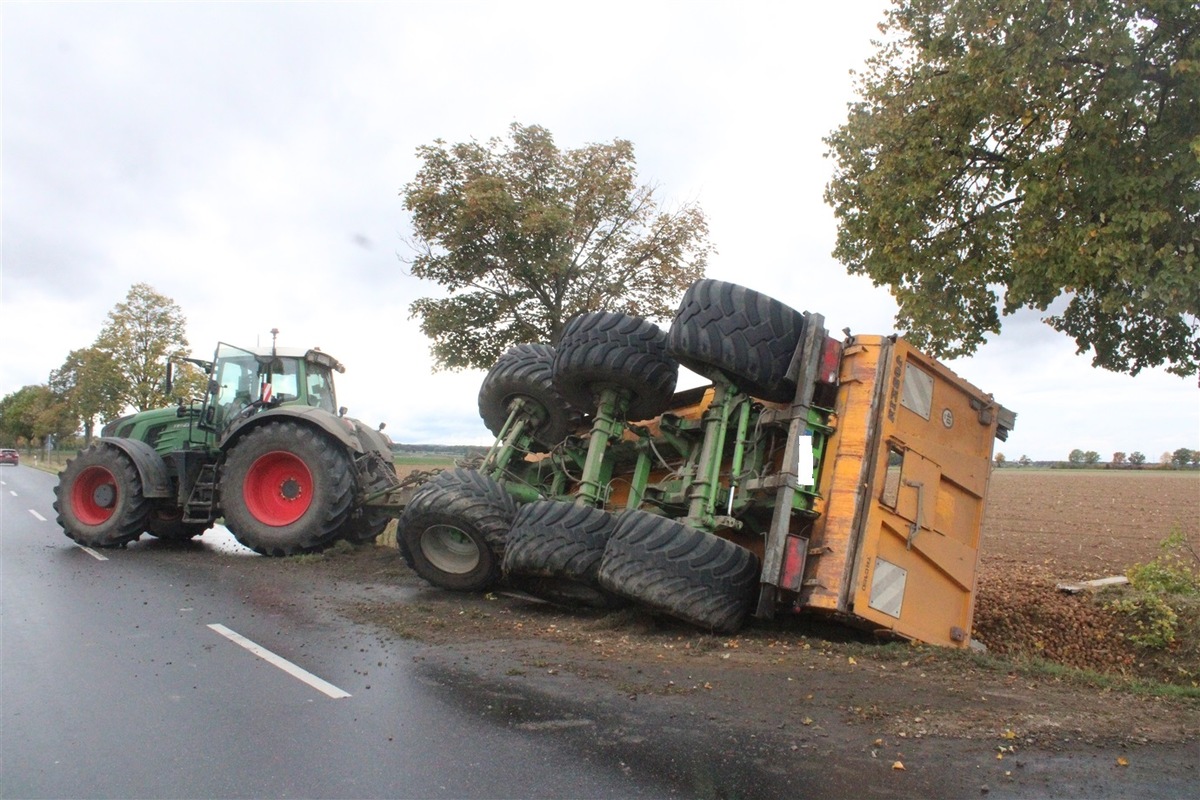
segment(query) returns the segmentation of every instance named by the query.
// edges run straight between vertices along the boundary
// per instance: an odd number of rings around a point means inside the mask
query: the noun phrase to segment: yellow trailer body
[[[836,428],[827,446],[819,482],[818,517],[811,526],[797,608],[836,613],[876,629],[932,644],[966,647],[972,621],[983,512],[997,427],[1008,413],[988,396],[900,338],[859,336],[848,341],[843,350],[835,412]]]

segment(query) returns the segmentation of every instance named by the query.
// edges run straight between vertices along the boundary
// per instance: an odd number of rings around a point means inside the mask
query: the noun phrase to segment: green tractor
[[[163,539],[186,540],[206,532],[219,518],[241,544],[263,555],[283,556],[319,550],[342,538],[357,544],[375,539],[392,516],[386,506],[367,505],[368,498],[386,496],[398,484],[387,436],[350,417],[336,405],[333,374],[345,369],[335,358],[317,349],[250,350],[220,343],[212,361],[188,358],[209,376],[205,397],[177,407],[146,411],[115,420],[104,427],[100,438],[67,464],[55,489],[57,520],[69,538],[90,547],[120,547],[146,533]]]

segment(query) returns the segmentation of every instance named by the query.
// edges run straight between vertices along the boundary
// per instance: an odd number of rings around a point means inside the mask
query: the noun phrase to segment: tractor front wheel
[[[129,457],[115,447],[104,445],[92,445],[67,464],[55,489],[56,499],[53,504],[59,523],[68,537],[83,545],[95,547],[116,547],[137,539],[146,528],[150,506],[144,498],[140,476]]]
[[[262,555],[283,556],[319,550],[333,541],[350,513],[353,496],[353,481],[349,456],[342,446],[313,429],[290,420],[268,422],[251,431],[235,443],[228,455],[220,481],[221,505],[226,525],[240,543]]]

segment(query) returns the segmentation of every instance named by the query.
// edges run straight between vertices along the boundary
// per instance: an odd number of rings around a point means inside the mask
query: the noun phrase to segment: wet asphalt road
[[[90,552],[66,540],[53,518],[53,476],[23,466],[0,470],[2,613],[0,705],[0,797],[626,797],[692,795],[695,788],[629,768],[618,756],[594,758],[555,730],[571,728],[578,721],[549,719],[527,726],[495,723],[495,699],[455,690],[455,677],[432,675],[413,663],[414,644],[377,638],[311,612],[295,587],[255,581],[252,570],[230,569],[254,558],[220,531],[210,532],[187,552],[145,538],[126,549]],[[261,658],[213,629],[221,625],[307,672],[303,679]]]

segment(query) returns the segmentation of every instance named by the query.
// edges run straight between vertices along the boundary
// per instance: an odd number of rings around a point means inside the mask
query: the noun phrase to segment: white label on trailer
[[[813,475],[815,468],[813,449],[813,437],[809,434],[801,434],[798,440],[798,452],[797,485],[807,487],[815,485]]]
[[[872,608],[899,619],[900,618],[907,575],[907,570],[877,557],[873,576],[869,604]]]

